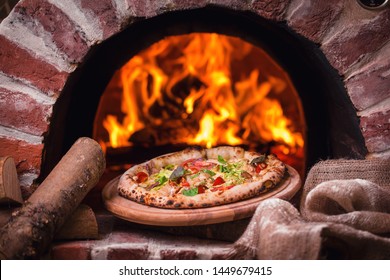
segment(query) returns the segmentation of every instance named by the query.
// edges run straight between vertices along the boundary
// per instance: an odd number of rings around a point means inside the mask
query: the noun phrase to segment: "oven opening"
[[[114,165],[123,165],[140,162],[161,154],[179,150],[191,146],[198,146],[209,148],[223,145],[240,146],[250,150],[265,153],[273,153],[300,172],[304,170],[304,156],[305,122],[300,99],[286,71],[262,49],[236,37],[213,33],[192,33],[166,37],[142,50],[125,63],[112,77],[101,98],[95,118],[93,136],[105,150],[108,163]]]
[[[92,137],[99,142],[105,151],[109,176],[105,176],[99,184],[103,186],[110,179],[121,174],[131,165],[139,163],[160,155],[181,150],[191,146],[212,147],[225,145],[242,147],[247,150],[276,154],[280,159],[296,169],[304,180],[307,170],[319,160],[329,158],[363,158],[366,152],[355,110],[336,71],[331,67],[318,46],[294,33],[280,24],[276,24],[248,13],[241,13],[214,7],[209,7],[202,9],[168,13],[138,22],[92,49],[82,66],[73,74],[55,106],[51,124],[51,132],[46,139],[45,157],[42,170],[44,178],[77,139],[82,136]]]

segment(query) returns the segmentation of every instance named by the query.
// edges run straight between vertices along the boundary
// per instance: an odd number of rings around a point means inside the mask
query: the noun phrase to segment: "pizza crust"
[[[136,174],[141,171],[150,175],[157,172],[163,167],[169,164],[174,164],[178,165],[187,160],[194,158],[216,159],[220,156],[227,160],[242,159],[244,158],[250,161],[255,158],[261,156],[258,153],[245,151],[243,148],[223,146],[209,149],[198,149],[190,148],[182,151],[161,156],[150,160],[144,163],[134,166],[125,172],[121,177],[118,184],[118,193],[123,197],[139,203],[151,206],[163,208],[178,209],[211,207],[235,202],[258,196],[279,184],[288,173],[285,164],[278,159],[273,155],[268,155],[266,159],[267,164],[267,168],[261,171],[261,175],[256,181],[237,185],[232,188],[223,191],[207,192],[193,196],[187,196],[180,193],[176,193],[168,188],[165,188],[160,191],[150,191],[142,187],[133,179]]]

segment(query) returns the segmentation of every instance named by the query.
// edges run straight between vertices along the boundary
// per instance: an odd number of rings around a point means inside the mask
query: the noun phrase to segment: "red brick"
[[[52,34],[52,39],[58,48],[60,50],[67,55],[70,63],[77,63],[81,62],[89,49],[82,35],[72,20],[64,13],[60,9],[46,1],[40,0],[26,0],[21,2],[15,8],[15,13],[13,14],[16,20],[25,21],[27,25],[31,25],[31,31],[37,35],[39,35],[39,30],[34,30],[34,22],[36,21],[40,22],[43,27],[47,32]]]
[[[338,18],[342,11],[344,7],[344,2],[338,0],[318,1],[314,1],[300,0],[299,8],[295,9],[288,21],[289,26],[293,28],[296,31],[310,40],[319,43],[324,36],[329,30],[329,29],[334,23]]]
[[[290,4],[291,0],[254,0],[252,3],[253,10],[257,12],[260,15],[268,19],[279,21],[281,21],[284,19],[288,5]]]
[[[174,4],[173,6],[170,0],[160,0],[162,1],[156,0],[145,1],[143,0],[127,0],[127,2],[132,10],[135,14],[135,16],[139,17],[143,17],[147,18],[152,17],[157,15],[174,9]]]
[[[36,100],[25,94],[8,90],[0,87],[0,116],[1,124],[8,127],[12,127],[24,132],[39,136],[43,135],[48,129],[48,119],[51,114],[51,106],[38,103]]]
[[[59,71],[53,66],[34,56],[26,50],[21,48],[15,43],[10,41],[0,34],[0,59],[1,71],[10,76],[20,79],[28,80],[31,84],[48,94],[52,92],[57,93],[61,91],[65,83],[69,73]]]
[[[208,1],[210,2],[214,5],[225,7],[236,10],[249,10],[250,8],[250,0],[214,0],[212,1]]]
[[[144,244],[149,242],[149,238],[142,233],[140,232],[128,232],[116,231],[115,234],[109,235],[109,236],[105,241],[118,244],[124,243],[123,244],[127,243],[140,244]]]
[[[388,109],[381,112],[377,112],[370,114],[366,116],[362,116],[360,120],[360,125],[365,141],[368,151],[372,153],[377,152],[381,152],[390,149],[390,108],[386,108]]]
[[[362,69],[356,74],[349,78],[345,83],[354,106],[359,110],[363,110],[387,98],[390,94],[390,47],[388,51],[381,54],[380,59],[378,59]]]
[[[91,258],[91,248],[93,244],[93,242],[87,241],[77,241],[73,242],[69,242],[61,244],[53,244],[53,245],[50,251],[50,258],[54,260],[90,260]]]
[[[390,27],[390,9],[384,9],[384,10],[371,19],[362,20],[343,26],[339,32],[333,35],[331,39],[322,46],[322,49],[332,66],[338,70],[341,74],[345,74],[348,69],[354,64],[358,62],[364,57],[377,51],[387,43],[390,39],[389,33]]]
[[[197,253],[195,249],[194,250],[184,249],[164,249],[160,251],[160,259],[165,260],[191,260],[198,259]]]
[[[203,7],[210,1],[206,0],[175,0],[171,1],[174,3],[176,9],[181,10],[194,9]]]
[[[42,158],[43,148],[43,144],[33,144],[20,140],[7,138],[3,136],[0,136],[0,156],[10,156],[14,158],[18,173],[21,173],[25,171],[34,171],[39,174]]]
[[[116,246],[111,247],[107,246],[102,250],[106,250],[106,259],[109,260],[147,260],[150,254],[149,249],[148,251],[147,245],[143,246],[140,249],[139,245],[135,244],[126,244],[131,246],[127,247],[125,247],[125,246],[121,248]]]
[[[116,15],[116,12],[111,0],[89,1],[91,0],[81,0],[81,6],[83,9],[91,11],[99,20],[103,29],[103,38],[106,39],[114,34],[119,31],[120,27],[120,23]]]
[[[171,235],[163,234],[157,231],[133,229],[127,225],[127,231],[116,231],[114,226],[106,235],[102,235],[103,238],[98,240],[80,241],[69,242],[60,244],[54,244],[50,253],[51,258],[56,259],[93,259],[116,260],[141,260],[154,259],[189,260],[205,258],[216,259],[229,259],[230,243],[187,237],[180,237]],[[100,217],[98,214],[97,218],[99,221]]]

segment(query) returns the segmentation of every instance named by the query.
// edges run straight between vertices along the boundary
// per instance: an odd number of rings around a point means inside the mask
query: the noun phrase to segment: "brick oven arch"
[[[378,11],[366,11],[352,1],[327,1],[281,0],[255,0],[251,1],[223,0],[184,1],[178,0],[154,1],[122,0],[106,0],[95,2],[83,0],[64,1],[48,0],[21,0],[0,26],[0,115],[0,155],[12,155],[17,163],[18,173],[26,195],[33,190],[32,185],[45,177],[74,139],[90,132],[83,126],[90,122],[93,110],[84,114],[82,103],[90,102],[88,106],[96,109],[99,98],[98,91],[107,83],[112,71],[138,50],[164,35],[159,30],[164,30],[165,34],[178,34],[202,29],[225,33],[240,33],[246,36],[246,40],[261,44],[293,73],[299,72],[301,65],[283,57],[283,53],[290,49],[302,59],[304,51],[307,61],[303,61],[303,65],[317,62],[324,66],[321,77],[335,84],[328,89],[330,98],[323,92],[317,99],[307,94],[304,98],[305,102],[327,103],[327,109],[317,106],[318,113],[338,113],[343,124],[341,111],[351,113],[351,127],[345,124],[340,127],[348,132],[341,134],[344,138],[336,140],[334,135],[330,138],[314,125],[309,125],[309,129],[316,129],[316,137],[325,137],[325,141],[313,142],[319,151],[312,160],[331,155],[330,151],[340,156],[365,157],[368,153],[373,156],[389,154],[390,138],[387,120],[390,113],[388,92],[390,79],[388,74],[390,45],[389,40],[390,14],[389,9]],[[297,49],[295,43],[275,49],[279,40],[270,43],[254,38],[256,31],[268,36],[274,32],[287,35],[286,43],[298,41],[302,43],[302,49]],[[334,121],[323,123],[340,135]],[[122,51],[115,51],[133,45],[126,58]],[[81,119],[79,128],[71,129],[75,118]],[[192,20],[192,25],[174,24],[181,20]],[[92,81],[90,89],[83,86],[82,79]],[[334,103],[333,110],[329,111],[329,103]],[[333,91],[342,92],[341,96],[335,95]],[[104,62],[95,62],[98,56]],[[377,122],[385,124],[378,128]],[[255,23],[247,32],[250,23]],[[370,38],[370,44],[363,43]],[[368,97],[366,91],[372,91]],[[263,33],[262,27],[268,28]],[[65,139],[66,133],[71,136]],[[228,25],[230,30],[223,26]]]

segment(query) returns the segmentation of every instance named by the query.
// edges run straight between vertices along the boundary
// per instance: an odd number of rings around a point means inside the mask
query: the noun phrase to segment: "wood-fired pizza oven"
[[[58,1],[25,1],[20,2],[1,25],[1,142],[1,153],[13,155],[17,162],[20,179],[27,188],[36,180],[40,181],[79,136],[92,136],[95,116],[102,93],[117,69],[139,52],[167,36],[203,32],[234,36],[261,48],[285,71],[297,93],[297,104],[302,104],[303,121],[299,125],[305,139],[305,163],[308,167],[320,158],[386,156],[389,148],[388,116],[389,112],[388,89],[389,37],[386,31],[389,24],[389,9],[375,10],[366,10],[353,1],[332,1],[320,4],[308,1],[101,1],[92,7],[87,1],[73,1],[71,5],[65,5]]]
[[[74,142],[81,136],[93,137],[100,142],[107,153],[108,166],[142,161],[157,155],[190,146],[240,145],[247,148],[278,153],[298,169],[302,176],[317,160],[329,158],[390,158],[390,71],[390,8],[366,9],[356,1],[260,0],[202,0],[198,1],[164,0],[158,1],[118,0],[87,1],[21,0],[0,24],[0,155],[12,156],[15,160],[24,196],[28,197],[43,180]],[[282,110],[290,134],[297,136],[294,143],[288,146],[287,141],[248,131],[245,119],[257,114],[259,119],[252,119],[252,127],[262,122],[268,107],[255,107],[259,95],[268,102],[275,101]],[[210,60],[231,59],[224,73],[218,66],[208,78],[199,75],[193,64],[182,66],[183,59],[195,63],[193,56],[183,56],[183,49],[188,46],[197,39],[199,60],[206,57],[204,52],[212,42],[222,45],[232,53],[216,56],[212,51],[200,68],[208,68]],[[125,127],[125,117],[135,111],[142,122],[135,131],[125,137],[128,143],[123,146],[109,145],[107,132],[108,114],[113,116]],[[233,143],[222,137],[211,143],[208,138],[195,141],[208,111],[221,121],[212,133],[233,134]],[[215,91],[234,97],[237,116],[225,115],[230,100],[216,98]],[[131,106],[123,110],[123,91],[136,88],[137,94],[130,99]],[[124,85],[121,76],[130,76],[140,70],[133,85]],[[160,78],[167,80],[159,93],[162,97],[152,97]],[[158,68],[151,69],[149,64],[134,68],[141,61],[158,60]],[[195,137],[177,139],[175,132],[182,131]],[[161,54],[163,48],[170,50],[159,57],[154,52]],[[145,116],[145,112],[151,114],[153,121]],[[188,103],[191,96],[195,96],[195,101]],[[148,96],[139,102],[141,94]],[[191,114],[196,111],[195,122]],[[163,76],[153,76],[160,71]],[[207,96],[203,102],[199,96]]]

